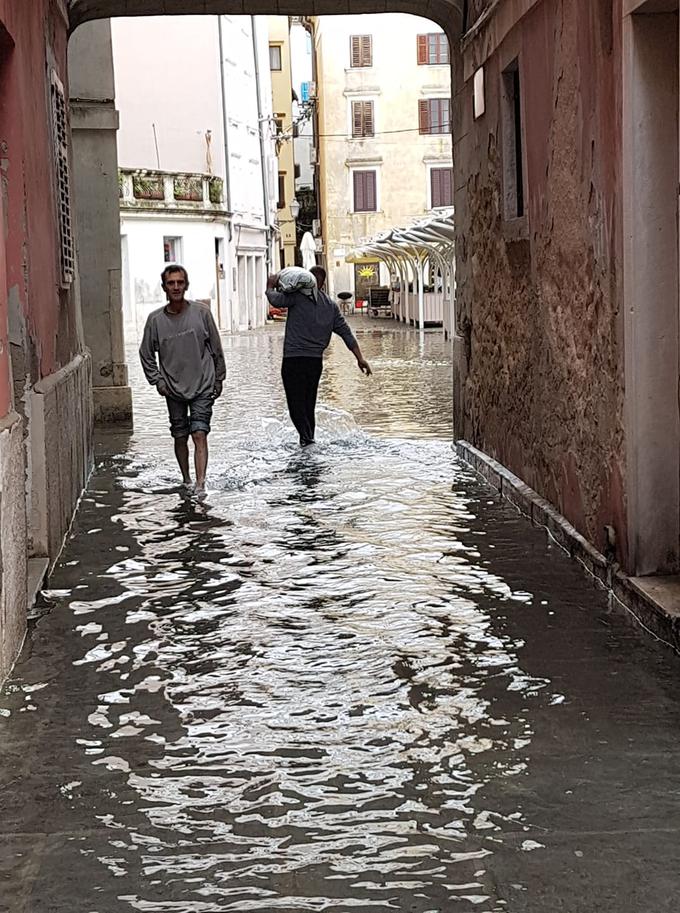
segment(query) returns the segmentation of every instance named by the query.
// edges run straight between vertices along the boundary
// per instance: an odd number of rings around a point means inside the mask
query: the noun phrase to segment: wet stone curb
[[[458,457],[470,466],[485,481],[494,488],[536,526],[544,528],[559,546],[582,565],[589,575],[626,609],[644,629],[676,651],[680,653],[680,615],[673,614],[641,588],[635,581],[620,570],[618,564],[610,562],[597,550],[547,501],[501,464],[463,439],[454,444]]]

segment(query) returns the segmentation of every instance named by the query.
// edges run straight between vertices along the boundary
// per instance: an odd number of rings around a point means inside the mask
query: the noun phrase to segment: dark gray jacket
[[[218,331],[209,308],[199,303],[187,300],[184,308],[178,315],[172,315],[164,306],[152,312],[147,319],[142,342],[139,350],[140,358],[145,375],[150,384],[156,385],[161,378],[165,381],[171,397],[180,400],[189,401],[212,392],[216,381],[223,381],[226,373],[224,356]]]
[[[266,293],[267,298],[274,307],[288,309],[285,333],[283,357],[321,357],[329,343],[333,332],[339,335],[350,350],[357,346],[357,341],[337,305],[324,292],[316,290],[313,297],[300,292],[282,293],[269,288]]]

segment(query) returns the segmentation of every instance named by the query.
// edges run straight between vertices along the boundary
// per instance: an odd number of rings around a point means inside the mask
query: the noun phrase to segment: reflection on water
[[[450,368],[440,336],[428,333],[422,352],[417,337],[389,324],[360,338],[377,376],[366,381],[338,344],[327,363],[321,395],[319,445],[300,453],[286,417],[278,375],[279,335],[274,330],[227,339],[228,392],[214,419],[208,501],[200,504],[180,495],[161,401],[136,378],[136,431],[130,440],[106,435],[99,441],[99,465],[24,655],[0,705],[3,847],[0,869],[0,910],[119,911],[406,911],[621,910],[611,890],[642,855],[632,833],[677,810],[677,801],[622,760],[643,750],[650,756],[676,750],[675,667],[623,624],[569,563],[511,511],[494,500],[454,459],[450,445]],[[618,868],[601,867],[602,833],[617,827]],[[630,690],[660,717],[656,722],[625,699]],[[657,880],[659,895],[647,908],[665,909],[666,886]]]

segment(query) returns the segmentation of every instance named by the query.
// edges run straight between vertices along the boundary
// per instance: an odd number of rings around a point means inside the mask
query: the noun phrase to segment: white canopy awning
[[[450,209],[406,227],[392,229],[365,240],[347,254],[346,259],[350,264],[378,260],[384,262],[390,271],[399,277],[400,283],[407,282],[410,275],[418,282],[419,327],[424,326],[423,303],[424,269],[427,264],[440,272],[447,286],[453,290],[455,241],[454,212]]]

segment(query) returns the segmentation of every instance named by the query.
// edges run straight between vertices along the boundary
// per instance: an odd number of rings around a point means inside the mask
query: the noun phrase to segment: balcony
[[[119,198],[121,211],[128,213],[172,212],[186,214],[207,215],[213,217],[225,217],[229,215],[224,202],[223,195],[224,191],[222,178],[212,175],[197,173],[182,173],[141,169],[119,169]]]

